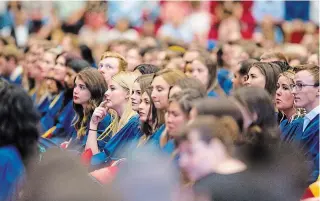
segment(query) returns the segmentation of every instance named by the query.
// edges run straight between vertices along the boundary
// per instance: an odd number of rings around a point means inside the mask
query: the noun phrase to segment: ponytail
[[[246,135],[245,133],[246,142],[249,144],[253,145],[262,144],[264,140],[263,138],[262,129],[259,125],[252,123],[254,124],[251,124],[248,128]]]
[[[270,149],[270,145],[275,144],[277,144],[278,140],[278,138],[268,132],[273,132],[270,130],[263,130],[260,126],[255,123],[254,123],[250,125],[245,134],[245,143],[247,144],[246,148],[243,153],[244,154],[246,159],[250,162],[261,162],[268,161],[272,154]]]

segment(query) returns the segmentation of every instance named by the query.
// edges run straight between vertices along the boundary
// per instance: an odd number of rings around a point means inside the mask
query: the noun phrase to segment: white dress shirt
[[[319,114],[320,114],[320,105],[318,106],[312,110],[307,114],[305,115],[304,120],[303,126],[303,130],[304,132],[306,128],[311,121]]]

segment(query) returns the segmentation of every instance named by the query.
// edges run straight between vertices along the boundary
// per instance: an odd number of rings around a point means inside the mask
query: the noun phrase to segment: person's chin
[[[154,102],[154,104],[157,109],[162,109],[160,108],[161,106],[160,102],[156,101],[158,102]]]
[[[109,101],[106,105],[108,108],[113,109],[113,104],[110,102]]]
[[[80,102],[78,100],[74,100],[73,98],[73,103],[79,105],[80,105]]]

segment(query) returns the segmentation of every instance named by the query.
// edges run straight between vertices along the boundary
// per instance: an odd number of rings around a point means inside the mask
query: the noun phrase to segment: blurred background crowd
[[[156,0],[154,1],[41,1],[37,2],[31,1],[0,1],[0,21],[1,37],[13,37],[18,47],[26,47],[28,42],[33,38],[49,39],[64,46],[66,50],[79,51],[79,44],[87,45],[93,52],[94,59],[98,59],[102,52],[111,45],[113,40],[126,40],[133,41],[141,46],[160,43],[149,38],[155,37],[159,40],[187,46],[191,44],[196,43],[212,51],[218,43],[243,40],[253,40],[259,47],[270,48],[287,43],[301,44],[299,53],[303,55],[317,48],[319,29],[319,1],[228,1],[224,2],[214,1],[164,1]],[[285,50],[292,54],[296,51],[289,47]],[[247,48],[252,50],[252,45],[246,44]]]

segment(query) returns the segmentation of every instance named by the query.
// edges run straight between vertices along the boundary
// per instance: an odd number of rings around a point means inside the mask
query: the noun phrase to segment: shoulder
[[[292,120],[290,124],[298,125],[301,124],[302,125],[304,121],[305,120],[301,117],[299,117],[297,118]]]
[[[139,115],[135,115],[131,117],[127,124],[128,125],[136,127],[140,127],[140,124]]]
[[[8,174],[6,175],[9,177],[15,177],[19,176],[23,172],[24,166],[19,153],[18,154],[18,150],[15,147],[11,146],[0,147],[0,172],[5,172],[4,175]],[[2,174],[2,173],[0,174],[1,176]]]
[[[218,97],[217,93],[213,90],[212,90],[208,92],[207,95],[209,97]]]
[[[107,114],[105,118],[100,122],[99,127],[102,126],[107,126],[111,123],[112,119],[111,115],[109,114]]]

